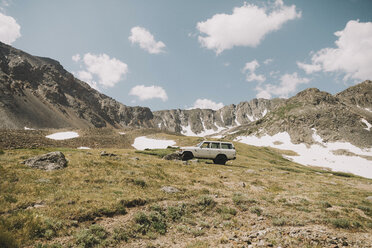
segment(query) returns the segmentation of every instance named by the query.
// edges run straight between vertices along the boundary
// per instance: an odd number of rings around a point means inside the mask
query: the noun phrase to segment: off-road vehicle
[[[194,158],[207,159],[212,159],[215,164],[220,164],[225,165],[226,161],[236,159],[236,150],[231,142],[209,141],[204,141],[193,147],[181,147],[179,151],[179,155],[181,156],[182,160],[189,160]]]

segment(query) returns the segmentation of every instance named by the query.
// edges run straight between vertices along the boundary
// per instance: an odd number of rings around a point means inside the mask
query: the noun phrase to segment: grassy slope
[[[343,173],[336,173],[299,165],[282,158],[278,151],[267,148],[260,148],[237,143],[238,160],[228,162],[228,166],[216,165],[206,162],[192,162],[186,165],[179,161],[167,161],[155,156],[137,153],[130,149],[105,149],[119,155],[115,157],[100,157],[100,150],[86,151],[64,148],[6,150],[0,157],[0,242],[16,243],[24,245],[47,244],[51,245],[92,247],[96,245],[107,246],[149,246],[153,245],[189,247],[208,247],[254,243],[262,239],[266,244],[295,246],[314,245],[313,241],[303,236],[289,235],[292,229],[306,229],[341,238],[347,237],[350,245],[361,245],[371,243],[372,217],[372,204],[365,199],[372,193],[372,181]],[[63,170],[47,172],[28,168],[19,163],[28,157],[56,150],[62,151],[69,161],[69,166]],[[155,134],[151,137],[173,138],[180,145],[191,145],[198,143],[198,138],[175,136],[168,134]],[[181,192],[170,194],[159,190],[164,186],[174,186]],[[247,237],[260,230],[268,231],[261,237]]]

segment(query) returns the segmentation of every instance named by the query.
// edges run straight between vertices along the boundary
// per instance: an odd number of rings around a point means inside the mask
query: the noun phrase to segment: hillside
[[[100,93],[93,89],[87,84],[77,79],[70,73],[65,70],[57,61],[47,58],[33,56],[0,42],[0,128],[15,129],[23,129],[24,127],[35,128],[59,128],[72,127],[76,128],[103,127],[113,127],[117,128],[130,126],[135,127],[151,127],[152,113],[149,108],[141,107],[128,107]]]
[[[233,130],[235,133],[229,136],[231,138],[243,135],[250,135],[261,136],[267,134],[272,136],[282,132],[287,132],[290,136],[292,143],[296,144],[303,143],[308,145],[317,143],[313,136],[315,132],[325,142],[347,142],[361,148],[372,148],[372,133],[369,129],[367,123],[372,123],[372,81],[366,81],[342,92],[334,96],[326,92],[319,91],[318,89],[307,89],[288,99],[278,108],[268,114],[263,118],[253,123],[240,126]]]
[[[100,156],[102,149],[80,150],[69,148],[16,149],[0,151],[0,188],[4,189],[0,202],[0,242],[29,247],[239,247],[251,245],[255,247],[370,247],[372,226],[371,180],[344,173],[300,165],[283,158],[281,153],[289,155],[293,153],[235,143],[238,155],[236,160],[228,162],[226,166],[216,165],[206,160],[185,162],[163,160],[160,155],[169,153],[174,150],[136,151],[132,149],[104,148],[117,156]],[[51,151],[63,151],[68,161],[67,168],[55,171],[46,171],[30,168],[20,162],[36,155]],[[199,142],[200,138],[158,133],[147,136],[152,138],[174,140],[179,146],[192,145]],[[94,132],[94,137],[105,137],[107,133]],[[137,135],[131,133],[130,140]]]

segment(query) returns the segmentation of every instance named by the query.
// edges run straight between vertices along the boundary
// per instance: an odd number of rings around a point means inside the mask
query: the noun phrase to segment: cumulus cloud
[[[159,86],[151,85],[153,86],[137,85],[130,90],[129,95],[137,96],[141,101],[146,100],[157,98],[161,99],[162,101],[166,101],[168,98],[166,91],[161,87]]]
[[[132,44],[138,43],[141,48],[145,50],[151,54],[158,54],[165,51],[163,49],[166,47],[164,43],[160,41],[156,41],[151,33],[146,29],[142,27],[136,26],[131,29],[131,34],[128,39],[132,42]]]
[[[256,96],[258,98],[264,98],[269,99],[274,95],[279,97],[286,98],[292,93],[296,92],[297,88],[298,85],[307,83],[311,80],[307,78],[302,78],[297,75],[297,73],[293,73],[291,74],[285,74],[281,76],[279,85],[269,84],[261,85],[263,84],[258,84],[256,88],[258,92]]]
[[[224,105],[222,102],[218,103],[215,102],[211,100],[207,99],[197,99],[194,103],[193,107],[192,107],[188,109],[198,109],[196,108],[204,109],[208,109],[217,110],[225,106]]]
[[[198,39],[202,46],[208,49],[214,50],[218,54],[235,46],[257,47],[268,33],[279,30],[283,24],[290,20],[293,20],[301,17],[301,12],[297,12],[295,5],[288,6],[284,5],[282,0],[276,0],[274,3],[267,6],[262,7],[252,4],[245,4],[241,7],[234,8],[232,14],[217,14],[203,22],[197,22],[197,28],[201,34]]]
[[[301,69],[302,69],[308,74],[309,74],[320,71],[322,69],[321,66],[322,65],[316,64],[308,64],[300,62],[297,62],[297,66]]]
[[[83,81],[85,81],[89,84],[94,88],[98,89],[98,86],[101,86],[105,88],[114,86],[127,74],[128,70],[128,65],[115,58],[111,58],[105,54],[101,54],[97,55],[89,53],[85,53],[82,60],[79,54],[73,55],[72,59],[77,62],[82,61],[83,63],[84,70],[79,71],[76,76]]]
[[[246,73],[246,81],[250,82],[255,81],[262,83],[263,82],[267,79],[266,78],[264,75],[260,74],[256,75],[255,71],[260,65],[257,60],[254,60],[250,62],[247,62],[242,70],[242,73]]]
[[[311,73],[319,71],[330,72],[341,72],[345,74],[344,80],[353,79],[363,80],[372,78],[372,22],[360,22],[357,20],[352,20],[348,22],[343,30],[334,33],[338,38],[335,42],[336,48],[324,48],[313,54],[311,59],[312,63],[308,64],[298,62],[297,65],[307,73]]]
[[[267,59],[263,62],[266,66],[267,65],[273,62],[274,60],[270,58],[268,59]]]
[[[21,35],[20,30],[20,26],[13,17],[5,15],[1,13],[0,14],[0,41],[10,45],[17,39],[22,36]]]
[[[80,54],[76,54],[72,56],[72,60],[75,62],[76,62],[80,61],[81,57],[80,58]]]

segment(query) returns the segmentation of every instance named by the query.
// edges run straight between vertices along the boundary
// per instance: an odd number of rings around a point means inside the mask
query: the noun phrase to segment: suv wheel
[[[216,164],[225,165],[226,161],[227,161],[227,157],[225,155],[221,154],[219,154],[219,156],[218,154],[214,160],[213,158],[213,162]]]
[[[191,152],[184,152],[182,155],[182,160],[185,161],[193,159],[194,156],[193,155]]]

